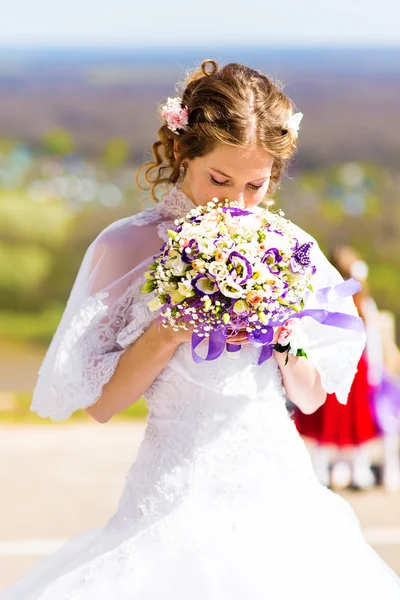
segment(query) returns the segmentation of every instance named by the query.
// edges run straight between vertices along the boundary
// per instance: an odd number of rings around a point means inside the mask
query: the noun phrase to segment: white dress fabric
[[[314,474],[309,455],[287,411],[279,368],[273,358],[258,366],[259,349],[246,344],[234,360],[225,352],[218,360],[196,364],[192,360],[190,344],[182,344],[145,394],[149,411],[144,437],[136,460],[127,475],[125,488],[117,511],[103,529],[83,533],[42,562],[0,596],[0,600],[244,600],[353,600],[400,599],[400,580],[365,541],[354,512],[344,500],[321,485]],[[120,356],[142,334],[154,318],[145,305],[150,298],[139,293],[145,268],[158,250],[173,219],[191,210],[192,202],[175,186],[157,207],[116,223],[105,230],[88,250],[62,320],[41,369],[31,408],[55,420],[65,419],[75,410],[93,404],[114,372]],[[311,339],[309,356],[320,371],[325,390],[336,393],[345,402],[365,340],[362,334],[322,326],[307,318],[306,324]],[[342,280],[316,246],[313,256],[318,268],[313,287],[333,285]],[[341,300],[331,308],[356,315],[352,300]],[[301,242],[311,238],[299,228]]]

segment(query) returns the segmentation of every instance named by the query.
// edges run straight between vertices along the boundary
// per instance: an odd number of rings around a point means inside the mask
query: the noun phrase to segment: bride
[[[237,63],[221,67],[209,59],[188,80],[181,98],[170,99],[161,111],[163,122],[153,149],[154,160],[142,169],[153,191],[161,184],[169,186],[166,195],[151,209],[109,225],[90,246],[83,261],[64,314],[41,368],[31,407],[42,416],[61,421],[82,407],[97,421],[104,423],[145,395],[149,410],[146,429],[137,457],[128,474],[118,509],[103,529],[85,532],[44,560],[1,596],[1,600],[240,600],[246,597],[256,600],[368,600],[400,598],[400,580],[366,543],[354,513],[345,501],[318,483],[306,449],[285,407],[286,396],[305,413],[312,413],[323,403],[327,392],[336,394],[340,402],[345,403],[365,341],[362,333],[322,325],[308,317],[302,319],[309,339],[308,358],[290,356],[286,367],[284,354],[274,353],[271,359],[258,366],[259,349],[250,344],[244,331],[228,341],[242,346],[235,360],[225,351],[218,360],[196,364],[191,357],[191,332],[161,328],[147,306],[150,297],[140,293],[146,270],[176,219],[213,198],[236,200],[252,211],[274,190],[297,143],[300,114],[293,115],[292,104],[274,83],[258,72]],[[317,268],[313,283],[315,289],[336,285],[343,280],[314,243],[313,261]],[[328,309],[357,315],[351,297],[331,302]],[[311,240],[307,233],[297,228],[300,243]]]

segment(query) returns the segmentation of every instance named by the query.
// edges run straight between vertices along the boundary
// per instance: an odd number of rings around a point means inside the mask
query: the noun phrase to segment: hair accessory
[[[303,113],[299,112],[294,114],[290,117],[288,122],[286,128],[287,129],[293,133],[297,138],[300,125],[300,123],[303,117]]]
[[[161,116],[164,120],[171,131],[175,132],[179,129],[185,131],[188,125],[188,111],[187,107],[182,107],[182,100],[178,97],[173,98],[168,98],[167,103],[162,107],[160,112]]]

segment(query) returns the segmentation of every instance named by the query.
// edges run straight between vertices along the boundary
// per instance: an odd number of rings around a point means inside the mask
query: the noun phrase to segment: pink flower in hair
[[[178,97],[174,98],[168,98],[167,102],[162,108],[160,112],[161,116],[165,121],[169,129],[174,132],[180,129],[184,131],[187,129],[188,123],[188,111],[187,107],[182,107],[182,103],[181,98]]]

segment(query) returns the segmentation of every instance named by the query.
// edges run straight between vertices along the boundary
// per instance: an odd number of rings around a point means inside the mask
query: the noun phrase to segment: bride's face
[[[237,201],[248,208],[255,206],[264,199],[268,189],[274,159],[272,155],[257,146],[245,148],[219,144],[211,153],[186,162],[187,169],[185,177],[181,187],[182,191],[198,205],[204,205],[216,196],[221,200]]]

